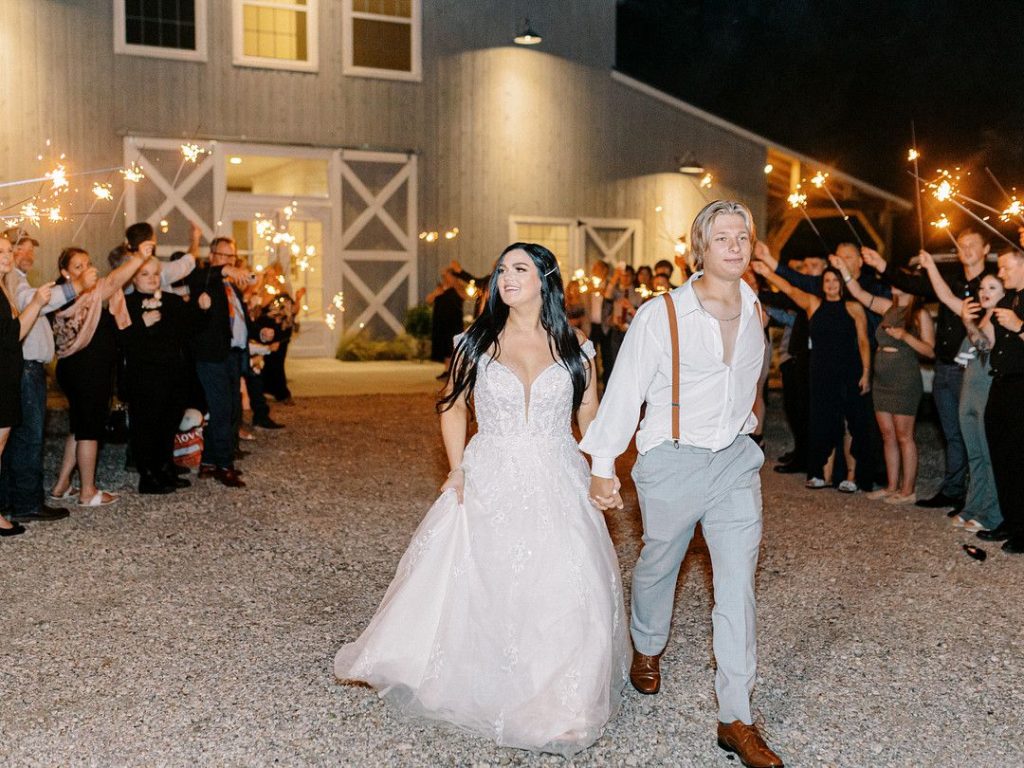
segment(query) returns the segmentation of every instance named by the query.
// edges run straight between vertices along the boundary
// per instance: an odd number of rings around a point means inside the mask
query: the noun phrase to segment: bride
[[[341,680],[366,683],[406,713],[450,722],[506,746],[569,755],[592,745],[620,704],[629,651],[617,559],[601,514],[588,501],[589,470],[572,436],[571,421],[574,411],[584,433],[598,411],[592,345],[569,328],[564,309],[563,285],[555,257],[541,245],[517,243],[505,248],[489,281],[487,303],[481,316],[456,343],[451,378],[439,403],[442,436],[451,470],[439,496],[419,526],[378,609],[364,633],[337,653],[333,671]],[[474,406],[479,432],[466,444],[470,404]]]

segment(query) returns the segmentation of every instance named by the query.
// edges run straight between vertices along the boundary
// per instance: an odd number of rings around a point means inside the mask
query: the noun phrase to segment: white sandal
[[[79,500],[78,506],[83,507],[98,507],[110,505],[115,503],[120,499],[117,495],[100,489],[89,501]]]
[[[79,489],[70,486],[63,494],[58,496],[53,494],[52,492],[47,494],[47,501],[52,504],[63,504],[75,501],[79,495]]]

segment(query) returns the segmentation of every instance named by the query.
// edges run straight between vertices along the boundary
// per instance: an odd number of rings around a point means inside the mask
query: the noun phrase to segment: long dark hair
[[[439,413],[450,409],[461,396],[472,399],[481,355],[488,354],[494,360],[500,356],[500,337],[509,316],[509,308],[501,298],[498,286],[500,277],[499,268],[504,257],[513,250],[522,250],[530,257],[538,271],[541,285],[541,325],[545,329],[552,354],[570,374],[573,386],[573,413],[579,408],[588,383],[588,365],[573,328],[569,325],[566,314],[563,283],[556,258],[547,248],[538,244],[517,242],[505,247],[495,264],[487,288],[487,301],[481,314],[463,335],[454,352],[451,367],[450,390],[436,402]]]
[[[839,285],[839,295],[838,302],[851,301],[850,295],[846,288],[845,282],[842,273],[836,268],[830,265],[826,267],[822,274],[822,300],[825,301],[823,285],[825,275],[830,274],[834,275],[838,281]]]

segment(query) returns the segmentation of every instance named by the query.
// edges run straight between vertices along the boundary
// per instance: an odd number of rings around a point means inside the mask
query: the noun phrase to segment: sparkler
[[[959,195],[957,184],[960,176],[953,176],[947,171],[939,169],[938,183],[932,182],[923,182],[920,177],[914,176],[919,185],[924,183],[926,187],[930,188],[935,199],[941,202],[949,202],[976,221],[980,225],[1018,251],[1020,246],[1010,240],[987,221],[968,208],[956,199]]]
[[[826,253],[829,251],[829,247],[818,229],[809,215],[806,211],[807,195],[801,192],[801,186],[798,184],[796,190],[789,195],[787,199],[791,207],[799,209],[821,243]]]
[[[20,212],[22,219],[31,223],[37,227],[40,225],[40,212],[35,202],[29,202],[22,207]]]
[[[336,293],[332,299],[332,304],[341,312],[345,312],[344,299],[344,293],[340,291]]]
[[[915,200],[917,212],[917,220],[919,232],[919,237],[920,249],[924,251],[923,211],[921,201],[920,186],[915,183]],[[913,121],[911,122],[912,140],[913,147],[908,151],[908,161],[912,162],[915,176],[919,176],[919,168],[918,161],[920,154],[916,147],[916,129]]]
[[[51,171],[45,174],[45,178],[51,181],[51,193],[58,194],[69,187],[65,165],[59,164]]]
[[[109,183],[104,183],[96,182],[92,188],[92,192],[97,200],[113,200],[112,187]]]
[[[945,214],[941,214],[937,220],[931,221],[929,225],[946,233],[953,245],[954,249],[958,247],[955,239],[950,231],[950,222]]]
[[[329,329],[333,331],[336,326],[336,320],[335,315],[331,313],[327,313],[325,316],[325,323]]]
[[[1010,195],[1000,183],[988,166],[986,166],[985,171],[1002,194],[1008,201],[1008,206],[1001,212],[1000,217],[1002,221],[1009,221],[1010,217],[1015,217],[1024,225],[1024,208],[1015,195]]]
[[[826,182],[830,174],[819,171],[810,180],[815,187],[824,191],[847,225],[860,247],[865,246],[856,229],[852,224],[849,217],[828,188]]]

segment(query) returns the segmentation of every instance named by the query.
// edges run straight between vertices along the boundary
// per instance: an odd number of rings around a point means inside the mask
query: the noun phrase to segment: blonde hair
[[[716,219],[723,215],[737,215],[743,218],[751,243],[756,239],[755,226],[752,214],[746,206],[738,201],[717,200],[708,204],[698,213],[693,222],[690,235],[691,252],[695,268],[699,270],[703,268],[703,259],[709,245],[711,237],[711,230]]]

